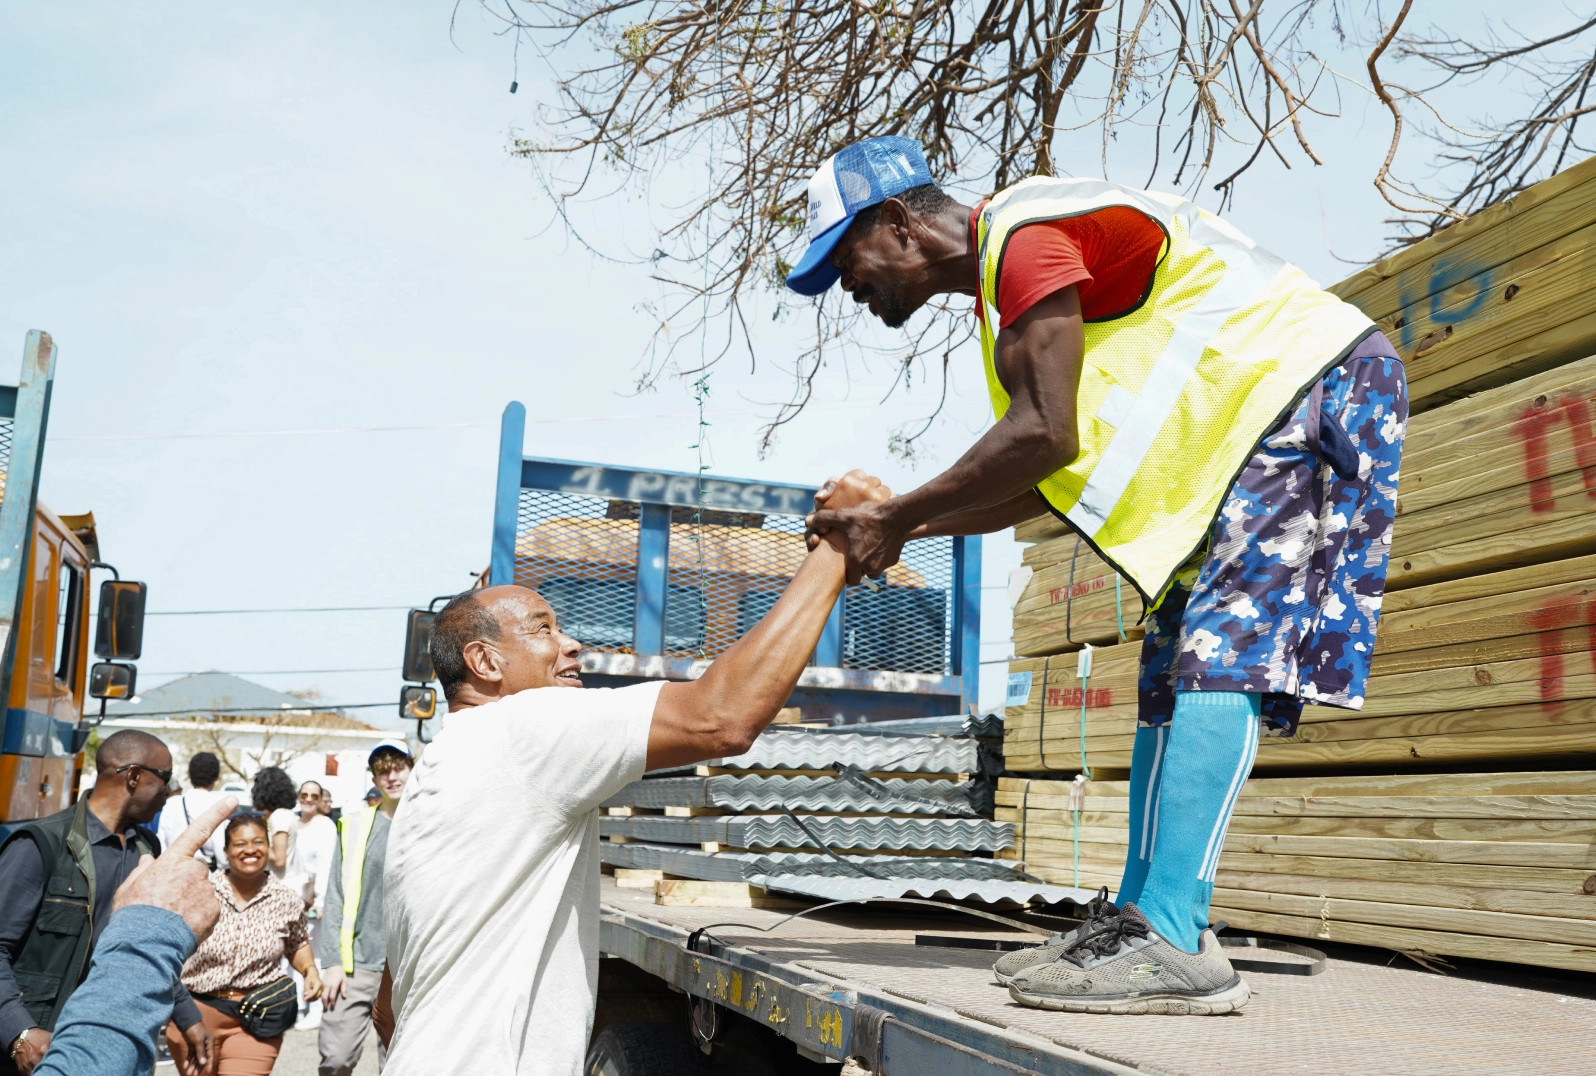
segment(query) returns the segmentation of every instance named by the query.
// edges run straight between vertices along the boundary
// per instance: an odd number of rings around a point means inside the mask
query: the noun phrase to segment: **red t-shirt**
[[[1077,287],[1084,321],[1103,320],[1122,315],[1140,303],[1148,288],[1165,240],[1163,229],[1144,215],[1127,207],[1109,207],[1083,216],[1024,225],[1011,232],[1003,259],[996,303],[1002,328],[1008,327],[1038,301],[1072,284]],[[976,233],[977,217],[986,203],[980,203],[971,215],[972,236]],[[983,303],[976,303],[977,316],[984,319]]]

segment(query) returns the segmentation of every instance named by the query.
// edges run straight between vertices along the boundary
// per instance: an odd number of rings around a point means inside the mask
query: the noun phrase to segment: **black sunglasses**
[[[131,769],[147,772],[160,778],[162,784],[170,784],[174,771],[173,769],[160,770],[139,764],[128,764],[117,768],[114,772],[119,774]]]

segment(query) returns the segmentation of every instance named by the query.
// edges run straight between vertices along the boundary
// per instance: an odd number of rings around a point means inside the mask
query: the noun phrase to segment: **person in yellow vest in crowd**
[[[372,1009],[379,991],[387,952],[383,879],[391,821],[414,763],[406,742],[390,738],[371,750],[367,763],[380,797],[379,803],[345,811],[338,824],[339,831],[329,875],[321,925],[316,942],[316,956],[322,971],[324,1012],[318,1032],[319,1076],[350,1076],[359,1062],[372,1020]],[[387,1052],[379,1046],[379,1070]]]
[[[1181,197],[1089,179],[1028,178],[973,206],[960,205],[934,184],[917,141],[890,136],[850,145],[825,162],[809,184],[809,246],[786,282],[799,294],[820,295],[836,282],[894,328],[938,293],[972,295],[995,422],[951,467],[911,492],[877,503],[828,510],[823,489],[809,521],[812,534],[845,532],[851,582],[886,570],[912,537],[992,533],[1048,511],[1064,522],[1139,592],[1148,608],[1131,776],[1129,855],[1115,903],[1095,902],[1083,927],[998,961],[995,974],[1020,1004],[1068,1011],[1214,1014],[1238,1009],[1251,996],[1208,928],[1209,904],[1231,810],[1250,770],[1260,735],[1294,732],[1304,702],[1361,709],[1384,584],[1408,404],[1403,369],[1394,349],[1368,318],[1217,217]],[[1072,659],[1054,661],[1050,679],[1077,684]]]

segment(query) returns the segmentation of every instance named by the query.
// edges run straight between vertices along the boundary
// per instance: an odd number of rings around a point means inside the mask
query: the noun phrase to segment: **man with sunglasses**
[[[138,730],[121,730],[106,738],[97,751],[95,787],[72,808],[18,827],[0,847],[0,1076],[29,1076],[44,1055],[64,1004],[88,973],[93,948],[111,915],[114,892],[138,865],[141,855],[160,855],[160,841],[147,827],[165,806],[173,765],[170,751],[160,739]],[[174,1019],[190,1044],[190,1064],[182,1076],[198,1076],[210,1068],[212,1039],[185,987],[174,981]]]

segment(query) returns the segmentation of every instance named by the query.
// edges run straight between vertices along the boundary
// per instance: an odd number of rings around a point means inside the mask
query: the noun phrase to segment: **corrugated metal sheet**
[[[803,821],[824,842],[833,849],[848,848],[931,849],[957,851],[995,851],[1013,844],[1013,824],[970,818],[918,818],[810,816]],[[601,834],[655,843],[694,845],[711,841],[744,848],[813,848],[811,838],[788,816],[776,814],[693,818],[651,816],[600,818]]]
[[[811,730],[822,734],[895,735],[930,735],[954,737],[959,736],[1001,740],[1003,735],[1003,715],[994,713],[975,715],[955,715],[871,722]]]
[[[981,772],[983,747],[975,739],[902,735],[898,736],[824,733],[820,730],[770,728],[757,738],[751,750],[739,756],[709,761],[709,765],[746,769],[836,769],[849,764],[866,771],[886,771],[942,773]]]
[[[784,875],[863,877],[825,853],[708,853],[686,847],[640,843],[616,844],[600,841],[601,862],[623,868],[658,870],[681,877],[712,881],[748,881],[766,876]],[[843,856],[844,860],[884,875],[936,881],[939,885],[950,881],[1013,880],[1016,863],[994,859],[881,856]]]
[[[829,877],[783,875],[766,876],[763,883],[770,891],[797,894],[829,901],[866,899],[874,897],[896,898],[911,897],[934,900],[973,901],[991,905],[1020,905],[1036,902],[1052,904],[1068,901],[1083,905],[1096,896],[1094,891],[1022,881],[900,878]]]
[[[793,810],[818,811],[848,811],[979,817],[991,815],[994,789],[988,781],[911,780],[895,778],[859,783],[842,778],[712,776],[645,779],[628,785],[602,805],[662,808],[669,806],[710,807],[738,810],[767,810],[784,806]]]

